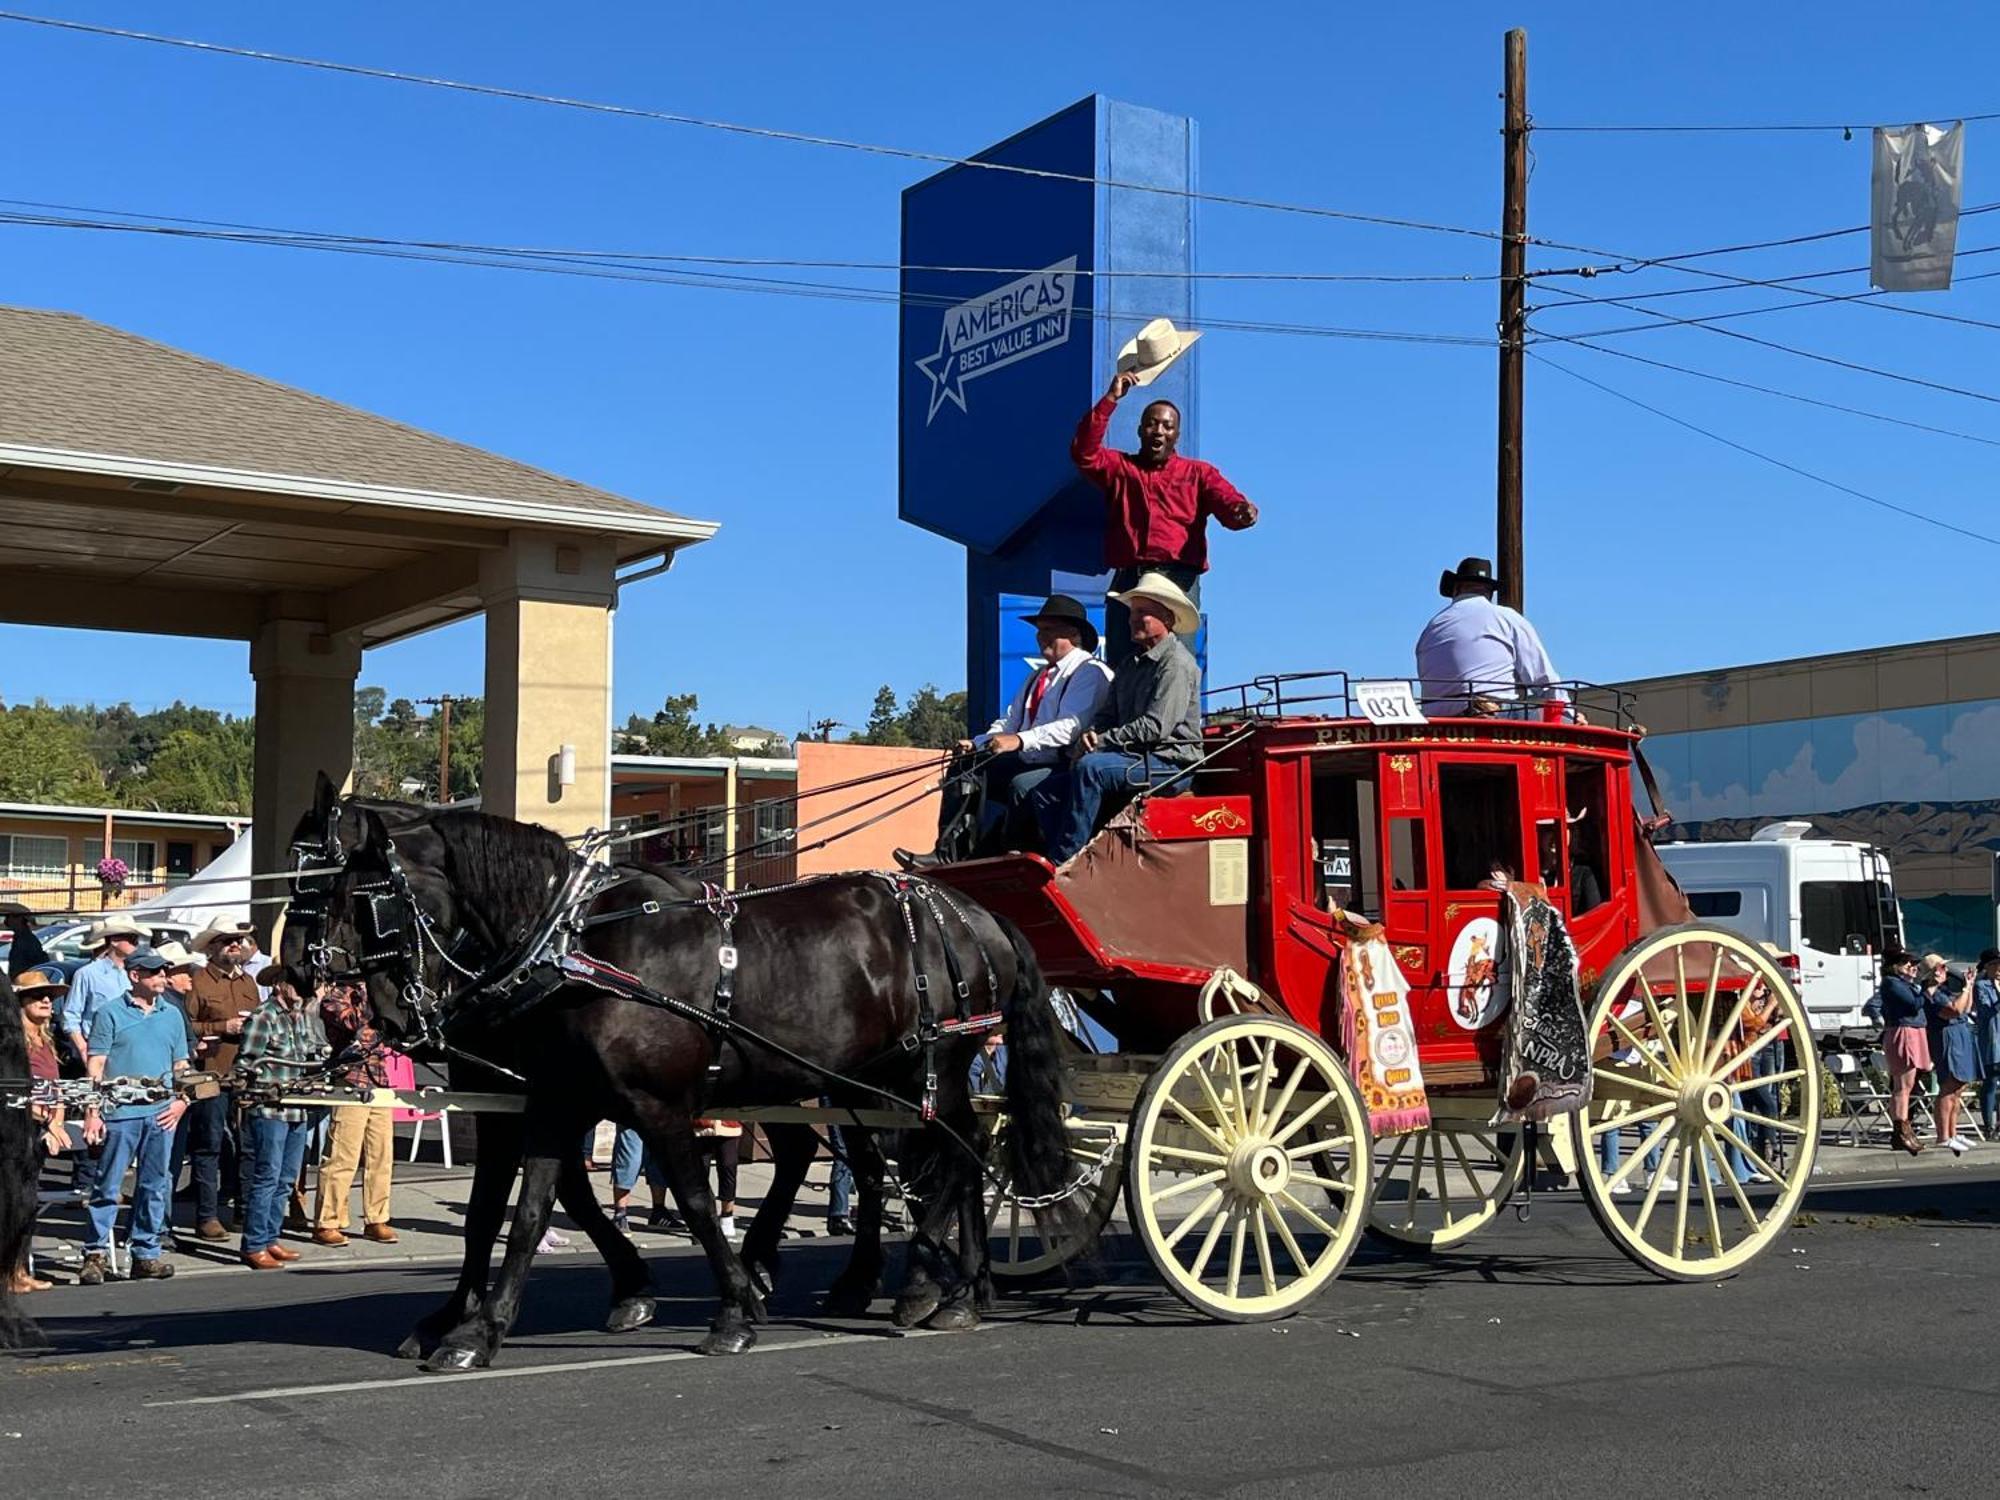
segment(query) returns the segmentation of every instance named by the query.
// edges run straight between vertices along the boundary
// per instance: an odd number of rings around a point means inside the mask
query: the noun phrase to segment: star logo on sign
[[[950,400],[964,412],[969,411],[965,400],[963,374],[958,362],[958,352],[949,347],[949,334],[941,325],[939,346],[936,354],[916,361],[917,367],[932,383],[926,422],[927,426],[946,400]]]

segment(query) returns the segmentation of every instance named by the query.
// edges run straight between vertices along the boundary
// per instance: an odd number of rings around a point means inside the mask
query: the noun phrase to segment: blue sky
[[[1487,228],[1497,223],[1501,30],[1530,28],[1531,104],[1541,123],[1850,120],[1858,127],[2000,109],[1992,68],[2000,14],[1975,5],[1926,9],[1923,24],[1883,27],[1879,7],[1686,7],[1665,26],[1649,11],[1586,6],[1254,7],[1084,7],[1028,13],[937,5],[49,4],[46,14],[948,153],[970,153],[1093,91],[1196,118],[1206,190]],[[859,721],[877,684],[959,686],[963,678],[962,553],[895,519],[894,308],[0,226],[5,299],[78,312],[724,526],[720,536],[628,596],[617,621],[617,713],[652,709],[668,691],[698,692],[705,716],[796,729],[809,713]],[[1,25],[9,63],[7,197],[395,236],[729,255],[896,260],[898,192],[929,170],[918,164]],[[1990,630],[1994,552],[1766,467],[1531,363],[1528,402],[1528,603],[1562,671],[1600,680]],[[1490,351],[1217,332],[1204,345],[1201,450],[1264,508],[1256,531],[1219,537],[1208,591],[1214,680],[1322,666],[1402,673],[1442,564],[1492,547],[1494,359]],[[1531,231],[1628,255],[1658,255],[1856,225],[1867,220],[1868,133],[1537,136]],[[1994,532],[1994,451],[1569,350],[1552,357],[1690,421],[1957,525]],[[0,628],[3,695],[250,706],[247,654],[239,645]],[[1492,243],[1208,205],[1199,224],[1204,269],[1492,273]],[[1999,333],[1853,305],[1746,319],[1744,332],[1946,383],[1994,391]],[[1999,439],[2000,410],[1683,329],[1625,336],[1632,352]],[[1491,283],[1464,286],[1204,287],[1208,316],[1486,335],[1495,317]],[[398,695],[480,691],[480,630],[470,623],[371,653],[362,677]],[[1864,236],[1708,263],[1753,277],[1862,264]],[[1995,201],[1997,122],[1968,127],[1966,204]],[[1901,303],[2000,321],[2000,278]],[[1548,309],[1535,323],[1562,332],[1645,321],[1624,311]],[[1750,291],[1657,303],[1684,314],[1786,299]],[[1569,285],[1599,295],[1693,284],[1658,273]],[[2000,219],[1971,219],[1960,250],[2000,241]],[[1813,285],[1861,292],[1861,273]]]

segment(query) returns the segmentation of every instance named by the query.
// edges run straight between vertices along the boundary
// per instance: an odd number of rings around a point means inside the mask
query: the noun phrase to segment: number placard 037
[[[1428,722],[1414,699],[1411,683],[1406,680],[1358,681],[1351,686],[1350,695],[1363,717],[1375,724],[1418,724]]]

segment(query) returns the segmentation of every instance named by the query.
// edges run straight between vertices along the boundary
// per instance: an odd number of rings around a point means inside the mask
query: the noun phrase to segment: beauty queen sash
[[[1351,927],[1341,968],[1343,1040],[1352,1075],[1360,1090],[1374,1136],[1402,1134],[1427,1128],[1431,1120],[1409,1008],[1408,986],[1378,924]]]

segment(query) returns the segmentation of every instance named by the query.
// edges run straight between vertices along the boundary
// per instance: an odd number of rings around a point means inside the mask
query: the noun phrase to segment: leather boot
[[[379,1224],[369,1223],[364,1227],[364,1235],[369,1241],[386,1244],[394,1244],[399,1242],[399,1236],[395,1230],[386,1223]]]
[[[1907,1120],[1897,1120],[1894,1125],[1893,1144],[1913,1156],[1921,1155],[1924,1147]]]
[[[294,1262],[301,1258],[300,1253],[281,1244],[274,1243],[266,1249],[266,1253],[274,1259],[284,1263]]]
[[[240,1257],[244,1265],[255,1270],[284,1269],[285,1263],[262,1250],[245,1253]]]
[[[195,1233],[197,1238],[204,1241],[221,1241],[229,1237],[229,1232],[219,1220],[211,1218],[201,1221],[196,1227]]]

